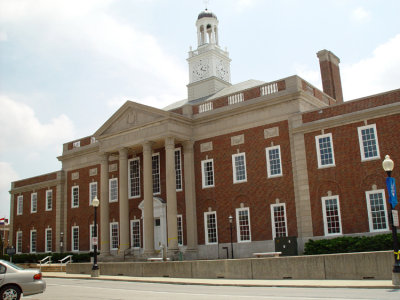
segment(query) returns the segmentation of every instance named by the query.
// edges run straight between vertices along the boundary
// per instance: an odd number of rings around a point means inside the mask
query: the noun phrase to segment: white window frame
[[[128,162],[128,194],[130,199],[133,198],[133,199],[142,197],[141,196],[141,189],[140,182],[141,184],[140,167],[140,157],[134,157],[136,158],[129,159]],[[137,177],[132,178],[131,166],[131,162],[134,162],[132,161],[137,161],[138,172]],[[132,182],[137,182],[137,191],[136,194],[133,186],[132,188]]]
[[[359,143],[360,149],[361,161],[366,161],[379,159],[380,157],[379,144],[378,140],[378,136],[376,126],[376,124],[372,124],[370,125],[369,125],[358,127],[358,131]],[[366,159],[365,155],[364,146],[362,136],[362,130],[369,129],[371,129],[371,127],[374,131],[375,139],[377,155],[372,157],[367,157]]]
[[[275,203],[277,204],[272,204],[270,205],[271,215],[272,233],[273,238],[274,240],[277,236],[276,235],[276,226],[274,208],[277,207],[283,207],[284,215],[285,233],[285,235],[283,236],[287,237],[288,235],[288,226],[287,221],[286,204],[284,203]]]
[[[332,195],[334,196],[329,196],[321,197],[322,206],[323,212],[324,232],[325,236],[331,236],[342,235],[342,227],[341,218],[340,205],[339,196],[337,195]],[[330,200],[331,199],[335,199],[336,201],[338,213],[338,217],[339,221],[340,231],[336,233],[329,233],[329,229],[327,219],[326,204],[326,200]]]
[[[184,244],[184,242],[183,237],[184,239],[183,232],[183,219],[181,214],[178,214],[177,217],[177,223],[178,229],[177,227],[178,239],[178,246],[183,246]],[[181,241],[179,241],[179,236],[181,236]]]
[[[19,195],[17,198],[17,215],[22,215],[23,213],[23,195]]]
[[[37,198],[37,192],[33,192],[35,193],[31,193],[31,213],[37,213],[37,207],[38,203]]]
[[[109,203],[119,202],[118,201],[118,178],[113,178],[109,179]],[[111,196],[113,196],[113,192],[115,192],[114,198]],[[113,184],[115,181],[115,185],[113,189]]]
[[[384,189],[380,189],[378,190],[366,191],[366,197],[368,213],[368,219],[370,232],[381,232],[388,231],[389,229],[389,221],[386,203],[386,198],[385,191]],[[384,208],[384,214],[386,226],[386,228],[380,229],[374,229],[372,216],[370,200],[370,195],[372,194],[376,194],[379,193],[382,195],[382,199]]]
[[[90,182],[89,185],[89,206],[92,206],[92,203],[95,196],[98,196],[98,183],[96,182]]]
[[[93,238],[94,228],[94,224],[90,224],[89,227],[89,233],[90,237],[89,235],[90,240],[89,241],[90,247],[90,251],[94,251]],[[98,241],[99,241],[98,230],[99,226],[98,225],[100,224],[97,224],[96,229],[97,232],[96,236]]]
[[[161,193],[161,188],[160,169],[160,153],[156,153],[152,154],[152,179],[153,185],[152,189],[153,191],[153,195],[160,195]],[[153,166],[153,159],[154,157],[158,157],[157,162],[157,169],[154,169]]]
[[[45,210],[48,211],[52,211],[53,205],[52,206],[53,202],[53,190],[49,189],[50,190],[46,190],[46,205]]]
[[[266,150],[266,156],[267,168],[267,172],[268,178],[272,178],[279,177],[283,176],[282,163],[282,158],[280,145],[278,145],[276,146],[267,147]],[[276,149],[278,149],[279,155],[279,163],[280,173],[278,174],[271,174],[271,164],[269,156],[269,152]]]
[[[238,243],[246,243],[251,242],[251,227],[250,216],[250,212],[249,207],[244,207],[246,208],[236,208],[236,223],[237,239]],[[240,226],[239,213],[242,211],[247,211],[248,220],[249,234],[249,239],[247,240],[242,240],[240,232]]]
[[[178,192],[183,190],[182,171],[182,161],[181,148],[176,148],[174,152],[175,174],[176,172],[176,191]],[[178,159],[180,161],[177,161],[177,157]]]
[[[119,248],[119,223],[117,222],[110,222],[110,250],[118,250]],[[115,236],[113,236],[113,226],[116,225],[117,231]],[[114,244],[115,239],[117,239],[117,247],[113,247],[113,242]]]
[[[201,161],[202,179],[202,187],[203,189],[207,188],[211,188],[215,186],[214,166],[213,160],[214,159],[207,159]],[[211,162],[212,170],[212,177],[213,181],[211,185],[205,184],[209,182],[208,181],[206,177],[205,170],[205,165]]]
[[[72,226],[71,229],[71,252],[79,252],[79,226]],[[77,238],[76,243],[77,241],[77,246],[75,249],[75,245],[74,234],[75,230],[77,230]]]
[[[323,168],[334,167],[335,165],[335,159],[333,143],[332,133],[328,133],[326,134],[315,136],[315,140],[317,156],[318,164],[318,168]],[[332,156],[332,163],[326,164],[322,164],[321,154],[320,143],[320,139],[326,138],[329,137],[330,141],[330,148]]]
[[[52,228],[46,228],[45,231],[45,251],[46,253],[51,252],[52,252]],[[49,238],[49,234],[48,234],[50,231],[50,240]],[[49,249],[49,245],[50,243],[50,247]]]
[[[140,249],[141,247],[141,234],[140,219],[136,219],[134,220],[130,220],[130,224],[131,242],[131,248],[136,249]],[[138,224],[138,234],[139,246],[140,247],[134,246],[134,239],[133,224],[136,224],[134,223]]]
[[[18,254],[22,253],[22,231],[17,231],[16,234],[16,253]]]
[[[209,212],[205,212],[204,215],[204,221],[205,239],[205,244],[207,245],[211,245],[218,244],[218,228],[217,219],[217,215],[216,211],[211,211]],[[209,231],[208,224],[207,220],[209,215],[215,215],[215,233],[216,241],[214,242],[210,242],[209,239]]]
[[[36,229],[32,229],[31,231],[30,229],[30,253],[36,253],[37,251],[37,231]],[[33,244],[33,241],[33,232],[35,235],[35,240]],[[34,248],[33,246],[34,243]]]
[[[79,207],[79,187],[77,184],[76,186],[72,186],[71,189],[71,208],[75,208]],[[75,204],[74,194],[74,190],[77,190],[77,204]]]
[[[235,154],[232,155],[232,160],[233,178],[233,182],[234,184],[239,183],[247,182],[247,173],[246,160],[246,156],[244,152],[243,153],[239,153]],[[236,163],[236,158],[241,156],[243,157],[244,169],[244,179],[237,179],[238,175],[238,169]]]

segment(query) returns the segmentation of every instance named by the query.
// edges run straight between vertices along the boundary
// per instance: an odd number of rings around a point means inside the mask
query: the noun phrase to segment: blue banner
[[[392,208],[393,209],[394,209],[398,202],[397,199],[396,189],[395,180],[393,177],[387,177],[386,179],[386,183],[389,196],[389,203],[391,204]]]

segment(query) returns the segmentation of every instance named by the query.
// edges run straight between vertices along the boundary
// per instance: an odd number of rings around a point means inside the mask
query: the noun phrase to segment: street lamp
[[[231,256],[232,260],[234,258],[233,249],[232,234],[232,226],[233,218],[231,214],[228,218],[229,219],[230,227],[230,235],[231,251]]]
[[[394,162],[391,160],[389,155],[386,155],[384,160],[382,163],[383,169],[386,171],[387,175],[386,183],[388,191],[389,196],[388,200],[390,204],[389,216],[389,220],[392,231],[393,242],[394,256],[395,261],[393,269],[392,279],[393,285],[400,285],[400,259],[399,245],[397,235],[397,229],[394,225],[393,218],[393,214],[394,210],[397,213],[394,209],[397,203],[396,189],[395,184],[395,180],[391,177],[391,173],[394,167]]]
[[[95,197],[92,201],[92,204],[94,208],[94,225],[93,240],[94,258],[93,262],[92,271],[91,277],[99,277],[99,269],[97,263],[97,246],[98,242],[97,233],[97,208],[99,205],[99,200],[96,195]]]
[[[63,238],[64,234],[62,231],[60,234],[60,252],[63,253]]]

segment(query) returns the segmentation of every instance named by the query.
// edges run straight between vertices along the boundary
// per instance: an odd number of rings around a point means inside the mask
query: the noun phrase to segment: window
[[[50,228],[46,228],[45,231],[45,252],[52,252],[52,229]]]
[[[93,241],[93,237],[97,236],[96,237],[98,238],[98,224],[96,227],[96,235],[95,235],[94,228],[94,224],[90,224],[89,232],[90,234],[90,242],[89,240],[90,246],[90,251],[93,251],[94,249]]]
[[[176,191],[182,191],[182,176],[181,157],[181,150],[182,149],[179,148],[175,149],[175,164],[176,182]]]
[[[71,242],[71,250],[75,252],[78,251],[79,251],[79,226],[72,226],[72,230],[71,233],[72,237]]]
[[[31,213],[36,213],[37,211],[37,193],[32,193],[31,196]]]
[[[131,220],[131,247],[134,248],[139,248],[141,247],[140,236],[140,220]]]
[[[152,155],[152,171],[153,189],[153,194],[159,194],[161,193],[160,186],[160,157],[159,153],[157,153]]]
[[[110,242],[111,240],[110,246],[110,250],[118,250],[119,246],[119,237],[118,226],[118,222],[113,222],[111,223],[110,224]]]
[[[51,211],[52,209],[53,192],[52,190],[47,190],[46,193],[46,211]]]
[[[22,253],[22,231],[17,231],[16,234],[16,253]]]
[[[342,234],[340,213],[339,198],[338,196],[328,196],[321,198],[322,202],[323,215],[324,227],[324,231],[325,235],[338,235]]]
[[[383,231],[388,230],[388,222],[386,206],[385,193],[383,189],[381,190],[367,191],[366,193],[369,224],[370,230],[371,232],[378,231]]]
[[[358,127],[359,142],[361,155],[361,160],[364,161],[373,159],[380,158],[378,143],[378,140],[376,132],[376,125],[374,124],[372,125],[364,126],[362,127]]]
[[[280,145],[266,148],[266,152],[267,168],[268,177],[271,178],[275,177],[282,176],[282,166],[281,164]]]
[[[129,167],[128,174],[129,174],[128,183],[129,198],[139,198],[140,196],[140,159],[141,158],[138,157],[131,159],[128,162],[128,169]]]
[[[72,197],[71,206],[72,208],[79,207],[79,186],[73,186],[72,189]]]
[[[23,196],[21,195],[17,197],[17,215],[22,215],[23,213]]]
[[[237,234],[237,238],[238,242],[250,242],[251,240],[250,219],[249,212],[249,208],[239,208],[237,209],[236,210],[236,216]]]
[[[36,246],[37,238],[37,234],[36,230],[30,230],[30,253],[36,253]]]
[[[284,203],[280,204],[271,204],[271,218],[272,228],[273,238],[280,237],[286,237],[287,235],[287,231],[286,208]]]
[[[333,152],[332,134],[330,133],[328,134],[320,135],[315,137],[318,163],[318,168],[321,168],[335,166],[334,151]]]
[[[217,224],[216,212],[212,212],[208,212],[204,213],[205,233],[205,243],[208,244],[216,244],[218,243]]]
[[[209,159],[207,160],[203,160],[202,163],[202,186],[203,188],[214,187],[214,176],[213,163],[213,159]]]
[[[183,230],[182,219],[182,215],[177,215],[177,224],[178,230],[177,228],[178,238],[178,246],[183,246]]]
[[[236,154],[232,155],[233,178],[234,183],[246,182],[247,180],[246,166],[246,162],[245,153],[239,153],[241,154]]]
[[[91,207],[94,198],[98,195],[98,187],[97,182],[91,182],[89,185],[89,204]]]
[[[118,178],[113,178],[109,180],[109,202],[118,202]]]

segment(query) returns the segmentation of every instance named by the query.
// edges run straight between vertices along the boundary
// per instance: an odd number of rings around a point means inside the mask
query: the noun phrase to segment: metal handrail
[[[69,255],[65,257],[62,259],[58,261],[62,264],[65,262],[63,261],[65,261],[69,259],[70,260],[65,263],[66,264],[71,263],[72,261],[72,255]]]
[[[51,256],[46,256],[46,257],[39,261],[40,265],[40,269],[41,271],[42,264],[51,264]]]
[[[130,254],[134,253],[134,248],[128,248],[124,250],[123,253],[123,259],[125,262],[125,258],[128,252]]]

